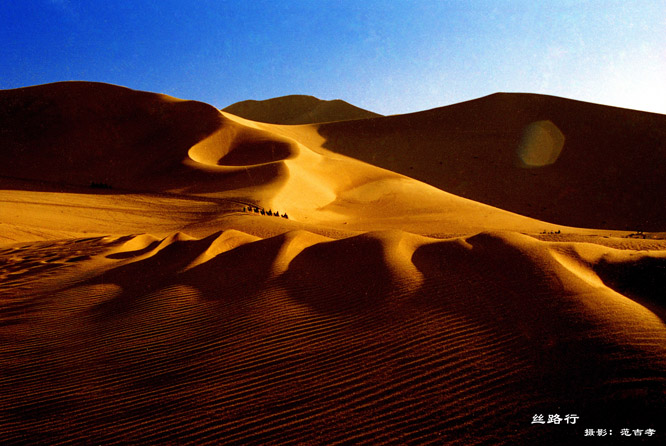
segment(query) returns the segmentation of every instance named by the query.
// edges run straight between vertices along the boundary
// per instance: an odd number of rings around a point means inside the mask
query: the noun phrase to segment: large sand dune
[[[662,174],[666,166],[666,116],[534,94],[496,94],[484,98],[418,113],[367,120],[323,124],[317,127],[326,148],[407,175],[454,194],[542,220],[578,227],[663,231],[666,218],[666,207],[654,204],[666,201],[666,176]]]
[[[466,199],[405,176],[330,151],[325,126],[285,126],[250,121],[200,103],[100,84],[62,83],[0,92],[0,151],[5,163],[0,164],[0,443],[33,443],[356,444],[551,444],[583,438],[585,429],[612,429],[612,439],[621,440],[620,429],[656,429],[650,442],[664,441],[663,414],[666,407],[666,242],[653,233],[644,238],[626,238],[628,232],[558,226]],[[334,132],[367,139],[363,129],[406,116],[341,124]],[[537,415],[577,416],[559,423],[531,424]],[[424,129],[422,115],[416,114],[413,126]],[[629,226],[640,228],[640,214]],[[498,174],[488,166],[488,178]]]

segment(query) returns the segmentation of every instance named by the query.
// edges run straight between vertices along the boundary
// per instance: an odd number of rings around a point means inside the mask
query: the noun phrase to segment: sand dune
[[[148,218],[166,213],[165,220],[176,219],[181,223],[203,225],[217,215],[228,217],[230,210],[240,211],[247,204],[288,214],[293,221],[321,226],[342,226],[343,230],[404,229],[414,232],[459,234],[489,229],[530,230],[558,230],[562,227],[533,220],[455,196],[404,176],[342,156],[334,155],[309,141],[302,143],[282,127],[258,123],[220,112],[205,104],[104,85],[74,82],[4,91],[5,113],[14,127],[3,135],[1,143],[10,162],[0,167],[0,174],[10,189],[44,190],[57,194],[39,193],[38,205],[61,205],[63,192],[71,192],[65,200],[82,200],[81,210],[94,199],[105,212],[112,212],[118,197],[148,193],[169,194],[168,198],[193,201],[198,212],[168,213],[166,200]],[[4,201],[19,215],[33,215],[31,208],[35,199],[27,200],[23,192],[18,199]],[[33,110],[33,103],[46,102],[44,116]],[[126,234],[125,224],[114,230],[105,229],[104,233]],[[84,220],[79,226],[82,232],[95,228]],[[62,223],[76,230],[77,218]],[[9,215],[2,223],[15,225],[16,218]],[[213,219],[208,232],[215,231],[220,223]],[[163,230],[144,226],[144,230],[163,234]],[[34,226],[40,219],[29,219],[24,224]],[[168,230],[179,229],[165,221]],[[103,189],[88,187],[103,184]],[[49,219],[47,229],[54,227]],[[131,119],[123,117],[131,111]]]
[[[535,218],[570,226],[630,230],[663,231],[666,218],[665,207],[652,205],[665,199],[666,179],[661,173],[664,163],[663,142],[666,138],[666,116],[587,103],[555,97],[529,94],[496,94],[484,98],[418,113],[352,122],[323,124],[317,127],[325,148],[407,175],[454,194]]]
[[[655,436],[642,438],[657,443],[664,438],[662,417],[666,406],[666,241],[658,235],[554,225],[466,199],[400,174],[330,151],[332,142],[350,141],[355,131],[360,141],[385,138],[395,148],[402,131],[412,140],[406,122],[410,115],[336,124],[292,126],[254,122],[203,104],[103,84],[62,83],[1,92],[0,184],[0,442],[4,444],[124,443],[251,444],[564,444],[584,437],[585,429],[608,429],[620,441],[620,429],[656,429]],[[559,134],[545,123],[527,132],[555,147]],[[531,424],[537,414],[576,415],[575,422]],[[412,116],[415,128],[425,130],[425,116],[443,114],[437,110]],[[553,161],[556,150],[538,156],[524,153],[528,162]],[[599,209],[591,200],[577,200],[579,214]],[[384,122],[402,123],[382,137]],[[551,167],[556,170],[568,149],[567,143]],[[487,179],[495,182],[498,171],[488,166]],[[650,210],[630,221],[635,228]]]
[[[0,252],[5,266],[2,314],[5,364],[2,382],[3,441],[65,441],[83,437],[100,442],[132,441],[241,442],[300,441],[329,444],[339,442],[388,442],[475,444],[493,442],[519,443],[580,435],[583,426],[656,426],[663,412],[666,369],[666,331],[663,302],[635,287],[621,294],[608,284],[635,273],[637,253],[589,244],[543,242],[527,236],[505,233],[489,233],[440,241],[396,231],[370,233],[336,241],[299,230],[261,240],[234,230],[199,239],[176,235],[161,240],[148,236],[63,241],[7,248]],[[533,413],[565,411],[579,414],[583,425],[530,427]],[[640,258],[651,263],[644,275],[661,271],[658,285],[663,288],[666,251],[662,241],[656,249],[641,252]],[[608,255],[615,269],[603,265]]]
[[[261,101],[249,100],[235,103],[222,110],[250,120],[275,124],[304,124],[372,118],[382,115],[362,109],[340,100],[324,101],[311,96],[299,95],[290,95]]]

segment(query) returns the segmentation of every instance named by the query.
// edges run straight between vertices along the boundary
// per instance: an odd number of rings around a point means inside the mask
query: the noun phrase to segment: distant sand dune
[[[666,243],[662,234],[637,231],[662,226],[661,211],[642,205],[647,183],[659,186],[657,154],[645,154],[663,139],[659,130],[645,130],[662,117],[532,96],[500,96],[418,114],[321,125],[278,125],[247,120],[208,105],[101,84],[75,82],[0,91],[0,272],[0,444],[295,444],[575,444],[587,429],[609,429],[617,439],[621,429],[657,429],[648,442],[660,443],[666,401]],[[452,194],[451,189],[526,211],[544,193],[543,203],[563,221],[593,223],[604,217],[610,228],[630,226],[631,231],[566,226],[540,221]],[[609,215],[609,198],[594,198],[595,187],[626,196]],[[537,415],[575,415],[577,422],[532,424]],[[402,174],[342,155],[379,156],[377,162]],[[631,138],[644,165],[622,151]],[[535,113],[533,104],[556,104],[556,112]],[[619,129],[587,125],[602,116]],[[598,144],[620,138],[618,131],[631,133],[607,147],[614,159]],[[413,178],[442,180],[444,191]]]
[[[224,111],[250,120],[275,124],[305,124],[346,120],[363,119],[382,116],[376,113],[364,110],[340,100],[324,101],[311,96],[299,95],[291,95],[262,101],[249,100],[236,103],[226,107]]]

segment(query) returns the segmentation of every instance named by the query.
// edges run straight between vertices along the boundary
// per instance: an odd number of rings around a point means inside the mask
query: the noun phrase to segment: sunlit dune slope
[[[650,276],[655,289],[666,287],[664,242],[640,241],[642,252],[590,244],[545,242],[514,233],[490,233],[440,240],[394,231],[373,232],[336,240],[304,231],[290,231],[264,240],[234,229],[197,239],[179,233],[163,238],[148,236],[92,238],[17,245],[0,250],[2,285],[0,296],[0,440],[4,442],[188,443],[429,444],[555,444],[580,437],[587,426],[657,428],[661,427],[666,392],[666,315],[663,296],[646,291],[641,283]],[[534,413],[575,414],[579,419],[576,425],[530,425]]]
[[[41,232],[46,238],[55,227],[71,233],[126,233],[127,229],[145,225],[142,232],[164,233],[195,225],[199,234],[214,232],[221,225],[217,217],[248,209],[247,205],[288,215],[291,220],[355,231],[397,228],[425,234],[445,233],[456,234],[492,229],[535,231],[560,229],[554,226],[464,199],[401,175],[321,149],[317,140],[298,140],[289,133],[290,127],[262,124],[219,111],[209,105],[110,85],[80,82],[67,82],[0,92],[0,112],[5,129],[0,136],[0,151],[7,162],[0,165],[0,178],[6,190],[4,204],[9,211],[2,216],[6,240],[21,240],[17,225],[34,227],[25,237]],[[147,207],[136,194],[165,194],[194,202],[191,211],[179,205],[170,210],[164,196],[150,198],[153,202],[165,205]],[[128,207],[138,213],[146,209],[139,225],[127,221],[118,211]],[[93,196],[99,212],[79,217],[79,211],[89,205]],[[68,214],[59,214],[63,201],[73,206]],[[120,202],[128,199],[126,207]]]
[[[277,124],[302,124],[371,118],[382,116],[376,113],[359,108],[341,100],[322,100],[311,96],[299,95],[290,95],[261,101],[249,100],[235,103],[222,110],[247,119],[261,122]]]
[[[534,218],[577,227],[663,231],[666,220],[666,207],[660,205],[666,198],[666,116],[534,94],[495,94],[480,99],[418,113],[352,122],[323,124],[318,127],[325,148],[413,177],[451,193]]]

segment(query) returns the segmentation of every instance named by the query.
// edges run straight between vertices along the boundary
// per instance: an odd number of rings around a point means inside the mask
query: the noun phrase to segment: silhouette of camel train
[[[91,188],[98,189],[112,189],[112,186],[106,183],[100,182],[93,182],[95,181],[91,182],[89,187]]]
[[[243,212],[251,212],[269,216],[279,217],[287,219],[289,218],[287,214],[283,213],[282,215],[277,211],[274,212],[270,209],[267,211],[262,208],[250,206],[246,206],[248,207],[243,207]]]

